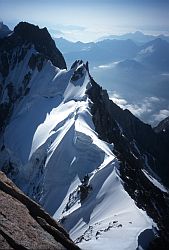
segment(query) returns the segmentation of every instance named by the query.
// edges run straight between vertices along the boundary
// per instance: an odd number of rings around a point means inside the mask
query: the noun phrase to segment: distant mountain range
[[[139,47],[131,40],[109,40],[109,39],[102,41],[89,43],[85,43],[79,42],[73,43],[62,38],[56,38],[55,42],[59,49],[62,51],[64,55],[68,65],[77,58],[80,58],[85,61],[89,61],[91,66],[97,66],[103,64],[109,63],[113,61],[116,61],[135,57],[136,56],[138,51],[139,51]]]
[[[69,68],[72,62],[78,58],[82,58],[84,62],[89,60],[90,70],[95,79],[105,88],[109,90],[110,92],[115,90],[120,95],[129,103],[133,102],[133,105],[142,105],[143,99],[150,97],[155,97],[161,101],[152,104],[151,109],[143,107],[143,111],[138,109],[138,117],[142,119],[145,122],[150,123],[154,126],[160,121],[160,117],[161,110],[168,110],[169,86],[169,43],[165,40],[153,36],[149,37],[150,42],[145,39],[146,43],[138,43],[128,38],[133,36],[126,36],[127,40],[108,39],[96,42],[88,43],[77,42],[75,43],[68,41],[62,38],[55,39],[56,44],[62,52]],[[135,35],[141,34],[139,31]],[[129,104],[126,108],[131,107]],[[159,117],[157,121],[155,117]]]
[[[148,66],[152,69],[165,71],[169,71],[169,43],[161,38],[157,38],[148,42],[143,45],[138,45],[130,39],[124,40],[115,40],[117,39],[112,40],[108,39],[94,43],[94,42],[90,43],[86,43],[78,42],[74,43],[69,41],[62,38],[56,38],[55,42],[58,47],[63,53],[68,65],[77,58],[81,58],[85,61],[89,61],[91,66],[96,66],[104,64],[108,64],[115,61],[120,61],[128,59],[133,59],[144,64]]]
[[[166,41],[160,38],[158,38],[154,40],[147,43],[142,46],[136,58],[137,59],[146,65],[156,70],[166,72],[164,71],[169,72],[169,43]]]
[[[98,39],[99,41],[107,39],[112,39],[123,40],[130,39],[134,41],[139,44],[148,42],[158,38],[160,38],[169,42],[169,36],[161,35],[163,34],[159,35],[155,36],[156,35],[147,35],[139,31],[135,31],[137,32],[123,34],[121,35],[111,35],[102,37],[99,39]]]

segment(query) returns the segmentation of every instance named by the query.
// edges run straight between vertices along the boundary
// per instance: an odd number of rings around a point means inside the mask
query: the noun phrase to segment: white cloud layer
[[[164,110],[160,110],[158,114],[154,114],[153,116],[155,121],[159,122],[160,121],[164,119],[169,116],[169,110],[163,109]]]
[[[127,109],[131,111],[132,113],[143,121],[145,121],[152,125],[153,126],[157,125],[159,122],[169,116],[169,106],[167,100],[153,96],[143,98],[141,102],[140,100],[138,101],[134,100],[134,103],[130,103],[125,99],[117,93],[113,91],[114,92],[110,91],[109,94],[109,98],[115,103],[123,109]],[[168,109],[165,108],[168,107]]]

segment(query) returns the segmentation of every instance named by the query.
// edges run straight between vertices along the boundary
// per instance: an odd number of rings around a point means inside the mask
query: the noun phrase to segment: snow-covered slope
[[[113,146],[99,139],[95,129],[90,111],[91,102],[86,94],[86,90],[91,86],[89,74],[85,64],[78,60],[69,71],[61,70],[53,66],[50,61],[46,61],[40,73],[37,69],[31,71],[32,76],[29,84],[30,88],[29,93],[20,100],[16,105],[9,123],[5,130],[3,141],[5,147],[1,153],[1,163],[3,167],[8,160],[13,168],[19,169],[16,178],[16,183],[30,196],[42,204],[45,209],[57,219],[64,221],[63,223],[70,233],[71,237],[77,242],[82,249],[103,249],[103,245],[108,249],[136,249],[138,242],[138,237],[145,229],[152,229],[153,225],[153,221],[147,216],[147,214],[137,207],[134,202],[123,188],[123,184],[119,176],[119,165],[117,160],[112,152]],[[28,64],[30,55],[36,52],[31,48],[23,61],[17,65],[10,73],[6,79],[7,82],[11,81],[19,84],[24,75],[30,70]]]
[[[132,120],[132,124],[139,123],[138,127],[142,132],[140,122],[127,113],[119,112],[119,108],[110,105],[105,92],[95,83],[89,73],[88,65],[81,61],[76,61],[69,70],[61,69],[65,65],[64,59],[51,44],[51,50],[57,54],[48,53],[48,47],[40,46],[38,42],[29,41],[14,37],[14,41],[19,40],[16,47],[7,49],[4,56],[8,62],[5,67],[0,60],[0,78],[2,85],[0,109],[6,114],[1,128],[0,147],[1,151],[0,158],[0,167],[23,191],[38,202],[56,219],[61,221],[74,241],[83,249],[129,250],[140,249],[145,249],[154,236],[154,232],[158,227],[151,217],[151,213],[161,226],[159,220],[163,214],[164,205],[160,211],[155,207],[158,199],[154,198],[157,192],[160,203],[165,205],[164,196],[168,194],[167,190],[163,193],[154,178],[141,171],[137,161],[133,162],[133,158],[137,160],[131,144],[128,140],[124,125],[128,126],[126,121]],[[135,197],[139,202],[140,193],[144,193],[150,184],[153,197],[150,203],[145,198],[145,206],[138,206],[131,197]],[[112,143],[106,142],[100,138],[110,141],[108,136],[113,136],[120,149]],[[148,209],[149,215],[140,208],[147,208],[155,203],[152,214]],[[22,23],[18,34],[28,37]],[[117,159],[114,153],[118,148],[123,165]],[[139,186],[133,184],[133,172],[139,180]],[[115,111],[117,119],[110,116]],[[50,59],[51,54],[54,62],[58,62],[54,65]],[[39,28],[30,26],[34,32]],[[43,28],[42,32],[50,39]],[[118,123],[112,119],[118,120],[122,120]],[[124,171],[121,171],[121,166],[124,166]],[[138,148],[139,158],[141,153]],[[130,195],[125,190],[130,190]],[[155,217],[157,212],[160,217]],[[131,190],[135,193],[131,196]]]

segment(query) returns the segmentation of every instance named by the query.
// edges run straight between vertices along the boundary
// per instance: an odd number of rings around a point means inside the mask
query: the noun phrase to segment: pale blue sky
[[[55,0],[0,0],[0,19],[12,28],[20,21],[27,21],[38,25],[42,27],[45,26],[49,29],[54,36],[62,36],[71,40],[76,40],[89,41],[97,39],[99,37],[111,34],[120,34],[128,32],[133,32],[137,30],[140,30],[148,34],[157,34],[161,33],[169,35],[169,0],[77,0],[63,0],[59,1]]]

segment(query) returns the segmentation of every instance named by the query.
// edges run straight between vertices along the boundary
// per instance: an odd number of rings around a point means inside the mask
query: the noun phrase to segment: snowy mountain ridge
[[[126,226],[131,238],[135,238],[134,242],[128,242],[128,249],[137,247],[137,238],[140,233],[148,228],[152,228],[153,222],[143,211],[139,210],[123,188],[120,179],[118,172],[118,163],[111,150],[113,146],[99,140],[95,131],[90,112],[90,101],[85,94],[87,88],[90,88],[90,78],[84,64],[78,61],[70,71],[62,70],[53,67],[48,61],[40,73],[34,72],[30,82],[31,88],[29,93],[18,105],[11,118],[10,123],[7,127],[4,136],[5,150],[2,151],[4,155],[11,150],[14,157],[10,157],[10,162],[15,165],[17,163],[15,159],[20,160],[19,169],[19,175],[15,182],[31,197],[40,202],[47,211],[54,215],[54,218],[61,219],[66,217],[64,225],[69,230],[72,238],[86,247],[91,248],[93,244],[97,246],[97,238],[101,237],[97,250],[102,240],[104,244],[110,245],[110,238],[105,243],[103,231],[108,227],[118,230],[115,239],[109,235],[114,244],[118,245],[121,237],[121,228]],[[84,185],[84,197],[89,191],[90,201],[88,207],[83,201],[82,194],[79,194],[79,187]],[[42,117],[48,106],[49,108],[48,113],[43,122],[39,123],[39,117]],[[117,202],[120,196],[122,204],[120,209],[119,205],[110,205],[112,201]],[[94,228],[91,233],[91,236],[86,236],[89,225]],[[86,222],[81,221],[84,215],[91,217]],[[85,176],[89,176],[87,184],[83,184]],[[76,198],[69,205],[73,193]],[[89,238],[93,241],[88,245],[85,244]],[[123,211],[125,205],[128,207],[128,211]],[[124,246],[120,245],[117,249],[124,249]],[[137,230],[132,229],[132,223]],[[30,138],[32,138],[32,146],[30,143]],[[53,175],[56,171],[59,175]],[[114,209],[114,215],[110,214]],[[91,207],[94,211],[90,213]],[[109,224],[113,224],[112,228]]]
[[[29,43],[25,45],[20,44],[21,58],[13,48],[9,59],[9,53],[1,55],[1,66],[3,56],[8,59],[8,70],[4,72],[4,66],[0,76],[2,88],[1,97],[1,111],[6,112],[1,129],[0,145],[1,149],[0,162],[1,169],[27,194],[41,204],[53,217],[62,222],[72,238],[83,249],[126,249],[147,248],[151,240],[155,237],[158,227],[154,219],[138,206],[124,188],[125,184],[120,172],[120,162],[114,152],[114,144],[102,140],[96,131],[96,125],[93,119],[93,101],[89,93],[95,86],[89,72],[88,64],[78,60],[73,64],[70,70],[62,69],[53,65],[50,59],[41,51],[37,51],[37,47]],[[165,186],[161,192],[160,185],[154,185],[144,172],[145,181],[159,190],[159,197],[169,194]],[[120,126],[121,136],[125,138],[123,130]],[[96,112],[95,119],[101,114]],[[101,101],[108,102],[105,97]],[[104,91],[99,93],[104,97]],[[94,94],[97,95],[97,86]],[[128,144],[123,146],[127,148]]]

